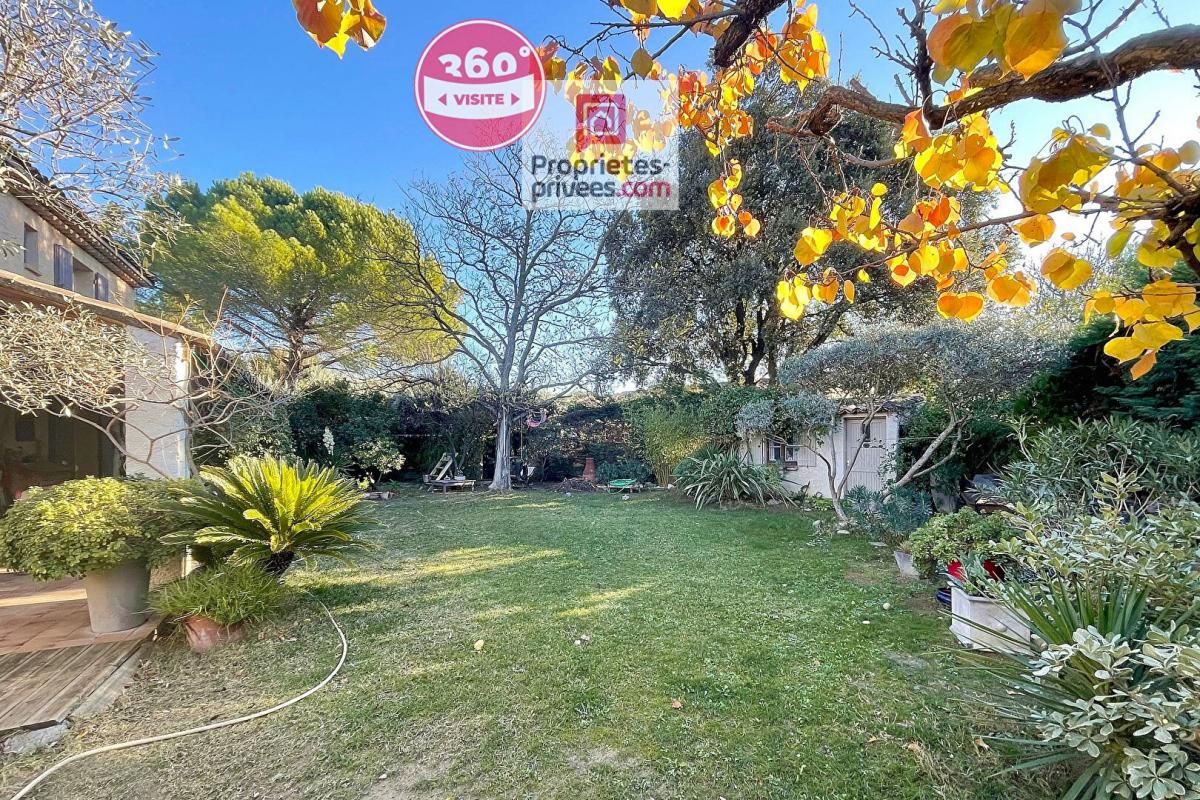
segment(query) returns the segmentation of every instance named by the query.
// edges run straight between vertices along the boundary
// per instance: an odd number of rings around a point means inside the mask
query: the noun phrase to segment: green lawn
[[[387,523],[377,552],[357,567],[298,571],[289,579],[327,602],[351,639],[350,661],[331,688],[271,718],[171,743],[108,755],[67,767],[36,795],[41,798],[366,798],[374,800],[457,798],[789,798],[803,799],[1040,798],[1052,796],[1044,786],[993,775],[1003,763],[976,739],[982,724],[969,703],[970,677],[954,671],[947,622],[930,602],[931,587],[902,584],[887,554],[856,538],[815,536],[810,518],[793,511],[697,511],[663,493],[621,498],[532,492],[512,495],[406,496],[381,507]],[[336,640],[317,605],[303,600],[285,619],[211,656],[194,656],[177,642],[156,646],[137,682],[114,709],[77,727],[59,752],[1,762],[0,794],[66,752],[244,713],[270,705],[320,680],[336,659]]]

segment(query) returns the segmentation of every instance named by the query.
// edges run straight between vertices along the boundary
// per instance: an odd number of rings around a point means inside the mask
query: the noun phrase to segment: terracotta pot
[[[93,571],[85,575],[82,582],[86,593],[91,630],[96,633],[109,633],[137,628],[148,619],[147,599],[150,577],[149,569],[143,561],[128,560],[110,569]]]
[[[243,624],[239,623],[228,626],[223,626],[203,616],[193,615],[183,619],[181,623],[184,628],[190,648],[195,652],[201,653],[206,652],[223,643],[237,641],[243,638],[245,632]]]

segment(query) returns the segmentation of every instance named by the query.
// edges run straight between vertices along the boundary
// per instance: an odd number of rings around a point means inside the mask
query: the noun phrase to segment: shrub
[[[204,468],[201,476],[211,487],[182,491],[175,509],[190,517],[198,531],[168,538],[172,541],[198,545],[211,551],[213,558],[241,564],[258,564],[271,574],[282,575],[296,558],[327,556],[343,560],[369,546],[357,536],[374,526],[368,505],[357,488],[331,468],[323,468],[311,462],[299,463],[277,458],[241,459],[232,460],[227,468]]]
[[[1013,642],[1018,649],[1005,663],[981,662],[982,670],[997,683],[995,707],[1001,716],[1032,726],[1034,735],[1011,740],[1027,753],[1013,769],[1034,769],[1059,762],[1076,767],[1076,777],[1063,797],[1097,800],[1104,798],[1155,798],[1159,800],[1194,800],[1200,791],[1200,630],[1195,626],[1200,607],[1200,506],[1183,501],[1144,516],[1129,516],[1124,504],[1106,502],[1099,515],[1080,515],[1063,524],[1030,514],[1019,522],[1023,535],[1002,547],[1037,579],[1029,583],[1007,582],[996,585],[1006,606],[1029,620],[1035,644]]]
[[[597,478],[598,482],[606,484],[613,480],[631,479],[642,481],[650,475],[649,469],[645,463],[637,459],[631,458],[619,458],[615,461],[600,463],[596,469]]]
[[[846,493],[844,509],[852,526],[860,532],[897,549],[904,547],[909,536],[928,522],[933,514],[930,498],[925,493],[905,488],[898,489],[885,499],[882,494],[858,485]]]
[[[948,563],[974,553],[990,553],[992,544],[1013,536],[1015,532],[1000,515],[981,515],[970,509],[963,509],[953,514],[936,516],[909,536],[907,547],[913,557],[914,565],[924,575],[931,576]]]
[[[677,474],[679,486],[690,496],[696,499],[696,507],[701,508],[714,502],[721,506],[731,503],[742,501],[764,505],[770,500],[790,502],[790,493],[785,486],[777,469],[772,466],[759,466],[745,462],[739,455],[730,453],[719,453],[706,458],[687,458],[680,466]]]
[[[287,589],[274,577],[255,567],[229,565],[219,568],[199,569],[184,577],[158,587],[151,592],[149,602],[151,609],[169,621],[178,622],[189,616],[204,617],[220,625],[232,625],[244,622],[257,622],[276,613],[288,595]]]
[[[158,540],[164,535],[187,525],[179,515],[163,510],[169,502],[169,489],[196,485],[193,481],[122,480],[115,478],[86,478],[66,482],[52,487],[32,489],[0,519],[0,566],[28,573],[38,581],[82,576],[90,572],[112,568],[126,560],[139,559],[151,564],[165,559],[172,551]]]
[[[1000,490],[1002,497],[1011,503],[1040,508],[1043,513],[1069,515],[1092,509],[1095,497],[1113,479],[1137,484],[1137,490],[1122,495],[1122,502],[1143,506],[1181,497],[1200,498],[1200,431],[1183,433],[1155,424],[1120,418],[1112,418],[1041,429],[1030,434],[1020,426],[1017,433],[1023,458],[1004,469]]]
[[[662,406],[647,406],[630,411],[631,422],[641,451],[651,466],[658,484],[664,487],[668,484],[675,469],[684,459],[690,456],[706,443],[707,437],[697,415],[688,409]]]

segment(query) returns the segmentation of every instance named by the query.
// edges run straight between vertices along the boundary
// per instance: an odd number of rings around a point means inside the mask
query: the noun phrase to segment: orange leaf
[[[1009,68],[1018,72],[1027,79],[1049,66],[1057,60],[1067,46],[1063,17],[1051,11],[1034,10],[1031,14],[1028,9],[1038,9],[1039,5],[1031,3],[1009,22],[1004,41],[1004,60]]]
[[[1055,222],[1051,217],[1045,214],[1039,214],[1014,224],[1014,228],[1024,243],[1033,245],[1040,244],[1048,240],[1053,234],[1055,230]]]

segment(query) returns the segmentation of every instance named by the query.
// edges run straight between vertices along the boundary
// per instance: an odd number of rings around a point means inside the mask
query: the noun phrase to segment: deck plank
[[[0,674],[6,678],[0,685],[0,734],[19,729],[45,727],[62,721],[77,704],[85,699],[133,654],[141,644],[139,640],[95,644],[29,653],[16,653],[0,656]]]

